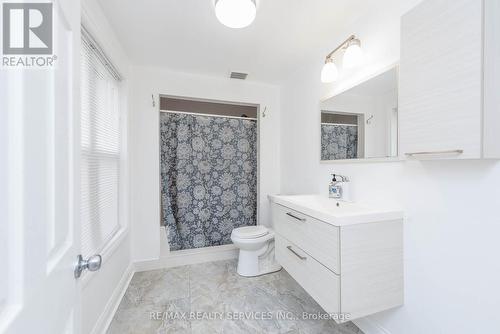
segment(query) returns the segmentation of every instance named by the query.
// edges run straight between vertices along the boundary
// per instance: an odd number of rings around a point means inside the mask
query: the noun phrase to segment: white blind
[[[101,251],[109,242],[119,229],[119,201],[121,134],[119,99],[119,82],[115,73],[110,70],[109,62],[102,56],[102,52],[87,34],[82,34],[81,63],[81,196],[82,254],[85,258]]]

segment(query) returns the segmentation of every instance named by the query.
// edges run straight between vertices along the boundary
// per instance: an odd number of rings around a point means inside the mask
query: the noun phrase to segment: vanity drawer
[[[280,235],[275,235],[275,253],[276,259],[295,280],[310,294],[327,313],[340,313],[340,278],[334,273],[321,264],[299,247]]]
[[[273,218],[274,228],[277,233],[294,243],[321,263],[336,273],[340,275],[339,254],[339,228],[278,204],[273,205]]]

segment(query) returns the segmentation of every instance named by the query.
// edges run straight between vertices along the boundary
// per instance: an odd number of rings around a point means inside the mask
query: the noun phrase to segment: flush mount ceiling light
[[[215,10],[216,16],[221,23],[226,26],[232,28],[243,28],[251,24],[254,20],[256,16],[256,4],[255,0],[216,0],[215,6]]]
[[[355,35],[351,35],[351,36],[326,56],[325,63],[322,70],[321,75],[321,81],[324,83],[331,83],[337,80],[339,72],[336,66],[333,61],[333,56],[337,51],[344,50],[343,67],[350,68],[354,67],[360,63],[362,59],[361,43],[359,39]]]

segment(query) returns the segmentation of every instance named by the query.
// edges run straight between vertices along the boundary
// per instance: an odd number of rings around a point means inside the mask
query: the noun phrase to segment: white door
[[[0,160],[0,207],[0,253],[3,257],[0,272],[0,333],[31,334],[80,333],[79,282],[73,275],[79,248],[79,150],[79,86],[80,2],[73,0],[58,0],[53,2],[54,50],[57,59],[53,68],[35,69],[0,69]]]

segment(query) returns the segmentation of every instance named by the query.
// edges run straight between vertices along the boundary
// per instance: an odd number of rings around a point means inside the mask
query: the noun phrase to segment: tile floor
[[[236,260],[229,260],[137,273],[134,276],[121,302],[107,334],[191,333],[196,334],[227,333],[231,334],[248,333],[306,333],[363,334],[353,323],[338,325],[332,320],[312,320],[302,318],[303,312],[315,315],[324,313],[321,308],[298,284],[285,270],[275,273],[253,278],[243,278],[236,273]]]

